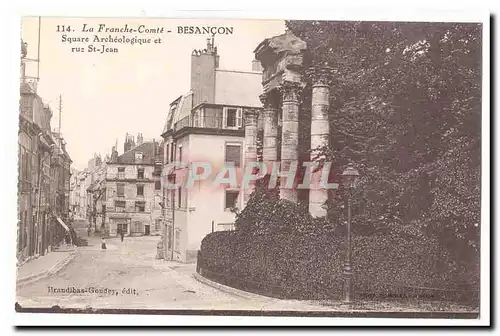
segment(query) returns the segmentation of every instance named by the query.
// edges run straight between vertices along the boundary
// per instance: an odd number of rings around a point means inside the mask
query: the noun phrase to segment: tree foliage
[[[322,150],[337,169],[336,180],[347,162],[354,162],[362,176],[356,205],[356,223],[376,229],[387,229],[416,236],[427,235],[435,236],[461,259],[476,257],[479,246],[480,207],[481,95],[481,24],[467,23],[335,22],[331,21],[287,21],[287,28],[307,43],[306,67],[314,65],[325,65],[334,68],[334,80],[331,87],[330,122],[331,137],[329,147]],[[344,218],[342,190],[331,201],[332,216],[342,225]]]

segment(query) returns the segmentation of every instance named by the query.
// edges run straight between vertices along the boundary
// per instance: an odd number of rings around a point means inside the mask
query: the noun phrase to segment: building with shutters
[[[163,227],[162,209],[161,205],[162,201],[161,180],[162,160],[163,152],[161,143],[155,140],[149,141],[143,141],[142,134],[138,135],[136,144],[134,137],[127,134],[125,141],[123,154],[118,155],[117,149],[113,146],[113,152],[110,159],[106,164],[105,185],[100,187],[105,189],[102,197],[105,225],[110,236],[118,236],[121,230],[127,236],[160,235]]]
[[[174,100],[170,105],[162,135],[164,142],[164,160],[163,179],[179,180],[188,173],[190,164],[195,161],[208,162],[215,170],[229,164],[238,168],[242,167],[244,155],[244,114],[252,111],[256,117],[262,105],[260,101],[262,71],[259,62],[254,61],[248,71],[225,70],[219,68],[219,56],[213,39],[208,39],[206,49],[193,51],[191,57],[191,78],[190,91]],[[165,226],[163,243],[165,258],[179,261],[188,262],[195,259],[202,240],[207,234],[213,231],[234,229],[235,216],[234,208],[242,209],[244,202],[243,193],[239,184],[236,189],[229,186],[214,188],[204,180],[191,188],[184,184],[174,189],[168,187],[163,183],[163,195],[165,210]],[[174,161],[185,163],[181,167],[169,168]],[[257,137],[257,129],[254,133],[249,135]]]
[[[51,121],[53,113],[49,105],[45,104],[37,91],[38,78],[26,76],[26,62],[33,61],[27,58],[27,44],[21,41],[20,95],[19,104],[18,155],[18,207],[17,240],[16,254],[19,265],[29,260],[46,254],[62,242],[69,228],[63,221],[67,222],[69,211],[69,192],[70,170],[72,161],[66,150],[63,137],[58,133],[51,132]]]

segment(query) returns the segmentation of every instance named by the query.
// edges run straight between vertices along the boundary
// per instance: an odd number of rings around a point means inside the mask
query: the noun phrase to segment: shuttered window
[[[225,209],[229,209],[237,207],[237,203],[239,192],[240,191],[232,190],[226,190],[225,193]]]
[[[241,145],[228,145],[230,144],[226,145],[226,149],[225,154],[226,152],[225,158],[225,162],[228,163],[233,163],[235,167],[240,167],[241,163]]]
[[[117,184],[117,196],[122,197],[124,196],[124,193],[125,185],[121,183]]]
[[[137,196],[144,196],[144,185],[137,185]]]

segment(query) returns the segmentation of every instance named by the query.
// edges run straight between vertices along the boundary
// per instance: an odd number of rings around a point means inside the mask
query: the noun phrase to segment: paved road
[[[307,309],[303,303],[264,298],[249,299],[223,292],[210,286],[201,283],[192,277],[195,268],[194,264],[183,264],[155,260],[156,248],[159,237],[126,237],[123,243],[118,238],[107,239],[107,251],[100,251],[100,237],[89,237],[89,247],[80,247],[73,261],[56,275],[19,287],[17,291],[17,301],[24,307],[50,307],[56,305],[65,308],[87,308],[168,309],[221,309],[225,310],[236,309]],[[107,292],[99,293],[62,293],[57,290],[70,287],[81,290],[95,288]],[[87,234],[84,227],[77,229],[81,235],[85,231],[84,238]]]

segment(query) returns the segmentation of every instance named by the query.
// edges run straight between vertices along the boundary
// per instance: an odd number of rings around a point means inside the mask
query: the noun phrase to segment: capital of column
[[[298,101],[301,93],[304,88],[304,84],[297,82],[285,81],[280,85],[279,89],[282,96],[284,102],[287,101]]]
[[[252,125],[257,124],[257,118],[259,113],[259,109],[253,108],[246,108],[248,109],[244,109],[245,124],[248,125]]]
[[[246,108],[245,107],[244,112],[245,117],[254,118],[256,118],[258,116],[259,112],[260,109],[256,108]]]
[[[258,96],[260,100],[263,105],[264,109],[267,109],[274,108],[273,103],[270,92],[265,92]]]
[[[332,84],[334,76],[335,71],[333,68],[325,66],[319,67],[321,66],[314,66],[306,70],[306,75],[309,79],[313,87],[328,87]]]

